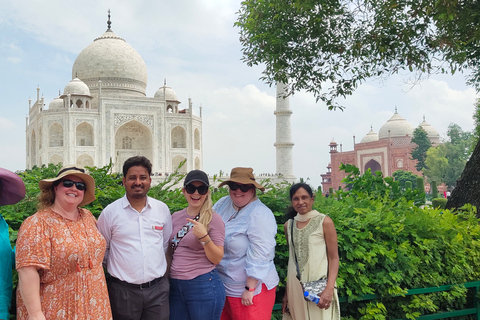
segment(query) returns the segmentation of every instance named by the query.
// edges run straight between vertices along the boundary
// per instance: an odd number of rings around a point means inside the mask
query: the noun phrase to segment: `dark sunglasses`
[[[208,191],[208,186],[204,185],[198,186],[198,187],[192,184],[190,184],[185,186],[185,189],[188,194],[194,194],[196,190],[201,195],[205,195]]]
[[[66,180],[62,180],[62,182],[63,186],[67,188],[71,188],[74,184],[78,190],[83,191],[86,189],[86,186],[84,182],[75,182],[71,180],[65,179]]]
[[[245,192],[249,191],[249,190],[254,188],[254,186],[249,184],[249,185],[233,183],[229,183],[229,188],[234,191],[237,191],[235,190],[239,189],[243,192]]]

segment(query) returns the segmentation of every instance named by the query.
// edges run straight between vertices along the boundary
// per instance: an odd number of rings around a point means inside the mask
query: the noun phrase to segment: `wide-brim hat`
[[[26,193],[26,189],[23,180],[16,174],[6,169],[0,168],[0,206],[15,204],[24,198]]]
[[[50,190],[55,182],[60,180],[65,177],[71,175],[79,177],[85,183],[86,187],[83,200],[78,206],[83,206],[92,202],[96,199],[95,194],[95,182],[93,178],[89,174],[85,173],[85,169],[79,166],[71,165],[66,166],[62,167],[55,178],[48,179],[44,179],[39,182],[40,189],[46,191]]]
[[[266,190],[263,186],[256,182],[255,178],[253,174],[253,169],[251,168],[237,167],[231,170],[230,179],[226,180],[219,184],[219,188],[220,187],[229,183],[230,182],[234,182],[242,184],[251,184],[262,191]]]

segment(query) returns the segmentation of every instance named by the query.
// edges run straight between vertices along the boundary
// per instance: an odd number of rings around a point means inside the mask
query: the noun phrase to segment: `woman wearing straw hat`
[[[0,320],[5,320],[9,319],[9,311],[12,293],[12,270],[14,266],[14,254],[10,243],[9,234],[9,228],[4,218],[0,214]],[[16,174],[6,169],[0,168],[0,206],[15,204],[24,198],[26,191],[25,186],[21,178]]]
[[[227,296],[221,318],[222,320],[239,319],[270,320],[275,298],[275,292],[279,279],[273,261],[275,250],[277,225],[272,211],[259,200],[256,195],[256,189],[264,191],[264,187],[255,181],[252,168],[244,168],[238,167],[232,169],[230,178],[218,186],[229,185],[229,195],[220,199],[213,208],[222,218],[225,224],[225,235],[224,256],[217,268],[225,287]]]
[[[16,249],[16,266],[19,276],[19,289],[17,293],[17,319],[112,319],[111,311],[102,263],[106,246],[106,242],[96,227],[96,221],[91,212],[80,207],[95,201],[95,180],[81,168],[70,165],[62,168],[55,178],[41,180],[39,184],[41,191],[39,198],[39,211],[24,221],[18,233]]]

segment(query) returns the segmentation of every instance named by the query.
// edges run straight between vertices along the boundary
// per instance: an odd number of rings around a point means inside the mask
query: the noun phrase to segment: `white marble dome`
[[[364,136],[360,142],[361,143],[366,143],[376,141],[380,140],[379,139],[379,137],[377,133],[373,131],[373,128],[371,128],[371,129],[367,134],[365,137]]]
[[[147,80],[147,69],[144,61],[138,52],[134,49],[123,39],[119,37],[109,28],[101,37],[97,38],[78,55],[72,68],[72,77],[77,77],[81,79],[91,88],[97,88],[100,79],[102,82],[102,89],[108,90],[112,89],[119,91],[127,92],[131,95],[140,95],[145,96]]]
[[[385,139],[390,137],[392,138],[399,137],[412,136],[414,129],[412,125],[408,121],[402,117],[396,112],[380,129],[378,135],[380,139]]]
[[[64,108],[64,101],[60,97],[56,97],[49,105],[49,110],[53,110],[62,109]]]
[[[440,136],[438,132],[435,128],[425,121],[425,117],[424,117],[423,121],[420,125],[427,133],[428,138],[432,141],[434,141],[438,142],[438,141],[440,138]]]
[[[90,95],[90,91],[88,87],[83,81],[78,78],[75,78],[66,85],[64,89],[64,95],[69,95],[67,94],[74,95]]]
[[[159,88],[156,92],[154,96],[156,98],[161,100],[172,101],[178,101],[177,95],[175,91],[172,88],[165,85],[164,86]]]

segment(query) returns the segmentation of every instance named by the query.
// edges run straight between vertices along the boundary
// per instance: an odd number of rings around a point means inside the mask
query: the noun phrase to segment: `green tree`
[[[270,84],[281,82],[288,84],[289,94],[302,89],[313,93],[317,99],[325,102],[330,110],[340,106],[334,100],[351,94],[363,82],[372,77],[385,78],[404,70],[413,72],[416,78],[435,73],[453,73],[458,70],[469,69],[468,83],[480,88],[480,50],[478,44],[480,37],[480,2],[472,0],[461,1],[407,0],[403,1],[381,0],[245,0],[241,3],[236,24],[239,29],[244,61],[250,66],[265,65],[261,79]]]
[[[453,123],[449,125],[447,133],[450,140],[434,148],[430,148],[427,152],[427,156],[425,162],[427,167],[424,172],[430,182],[431,181],[443,182],[449,186],[455,186],[457,181],[465,167],[465,165],[471,154],[470,149],[472,138],[472,133],[467,131],[463,131],[459,125]]]
[[[471,153],[474,150],[476,145],[480,139],[480,99],[477,99],[476,103],[475,104],[475,109],[473,117],[475,127],[472,134],[472,141],[470,149]]]
[[[412,183],[411,189],[416,189],[417,187],[417,178],[418,176],[409,171],[398,170],[391,175],[394,177],[395,181],[398,181],[403,191],[404,190],[406,189],[405,185],[406,181],[411,181]]]
[[[411,141],[417,145],[411,152],[412,159],[417,160],[415,167],[420,173],[426,166],[425,162],[427,151],[432,145],[427,133],[420,125],[413,131],[413,136]]]

